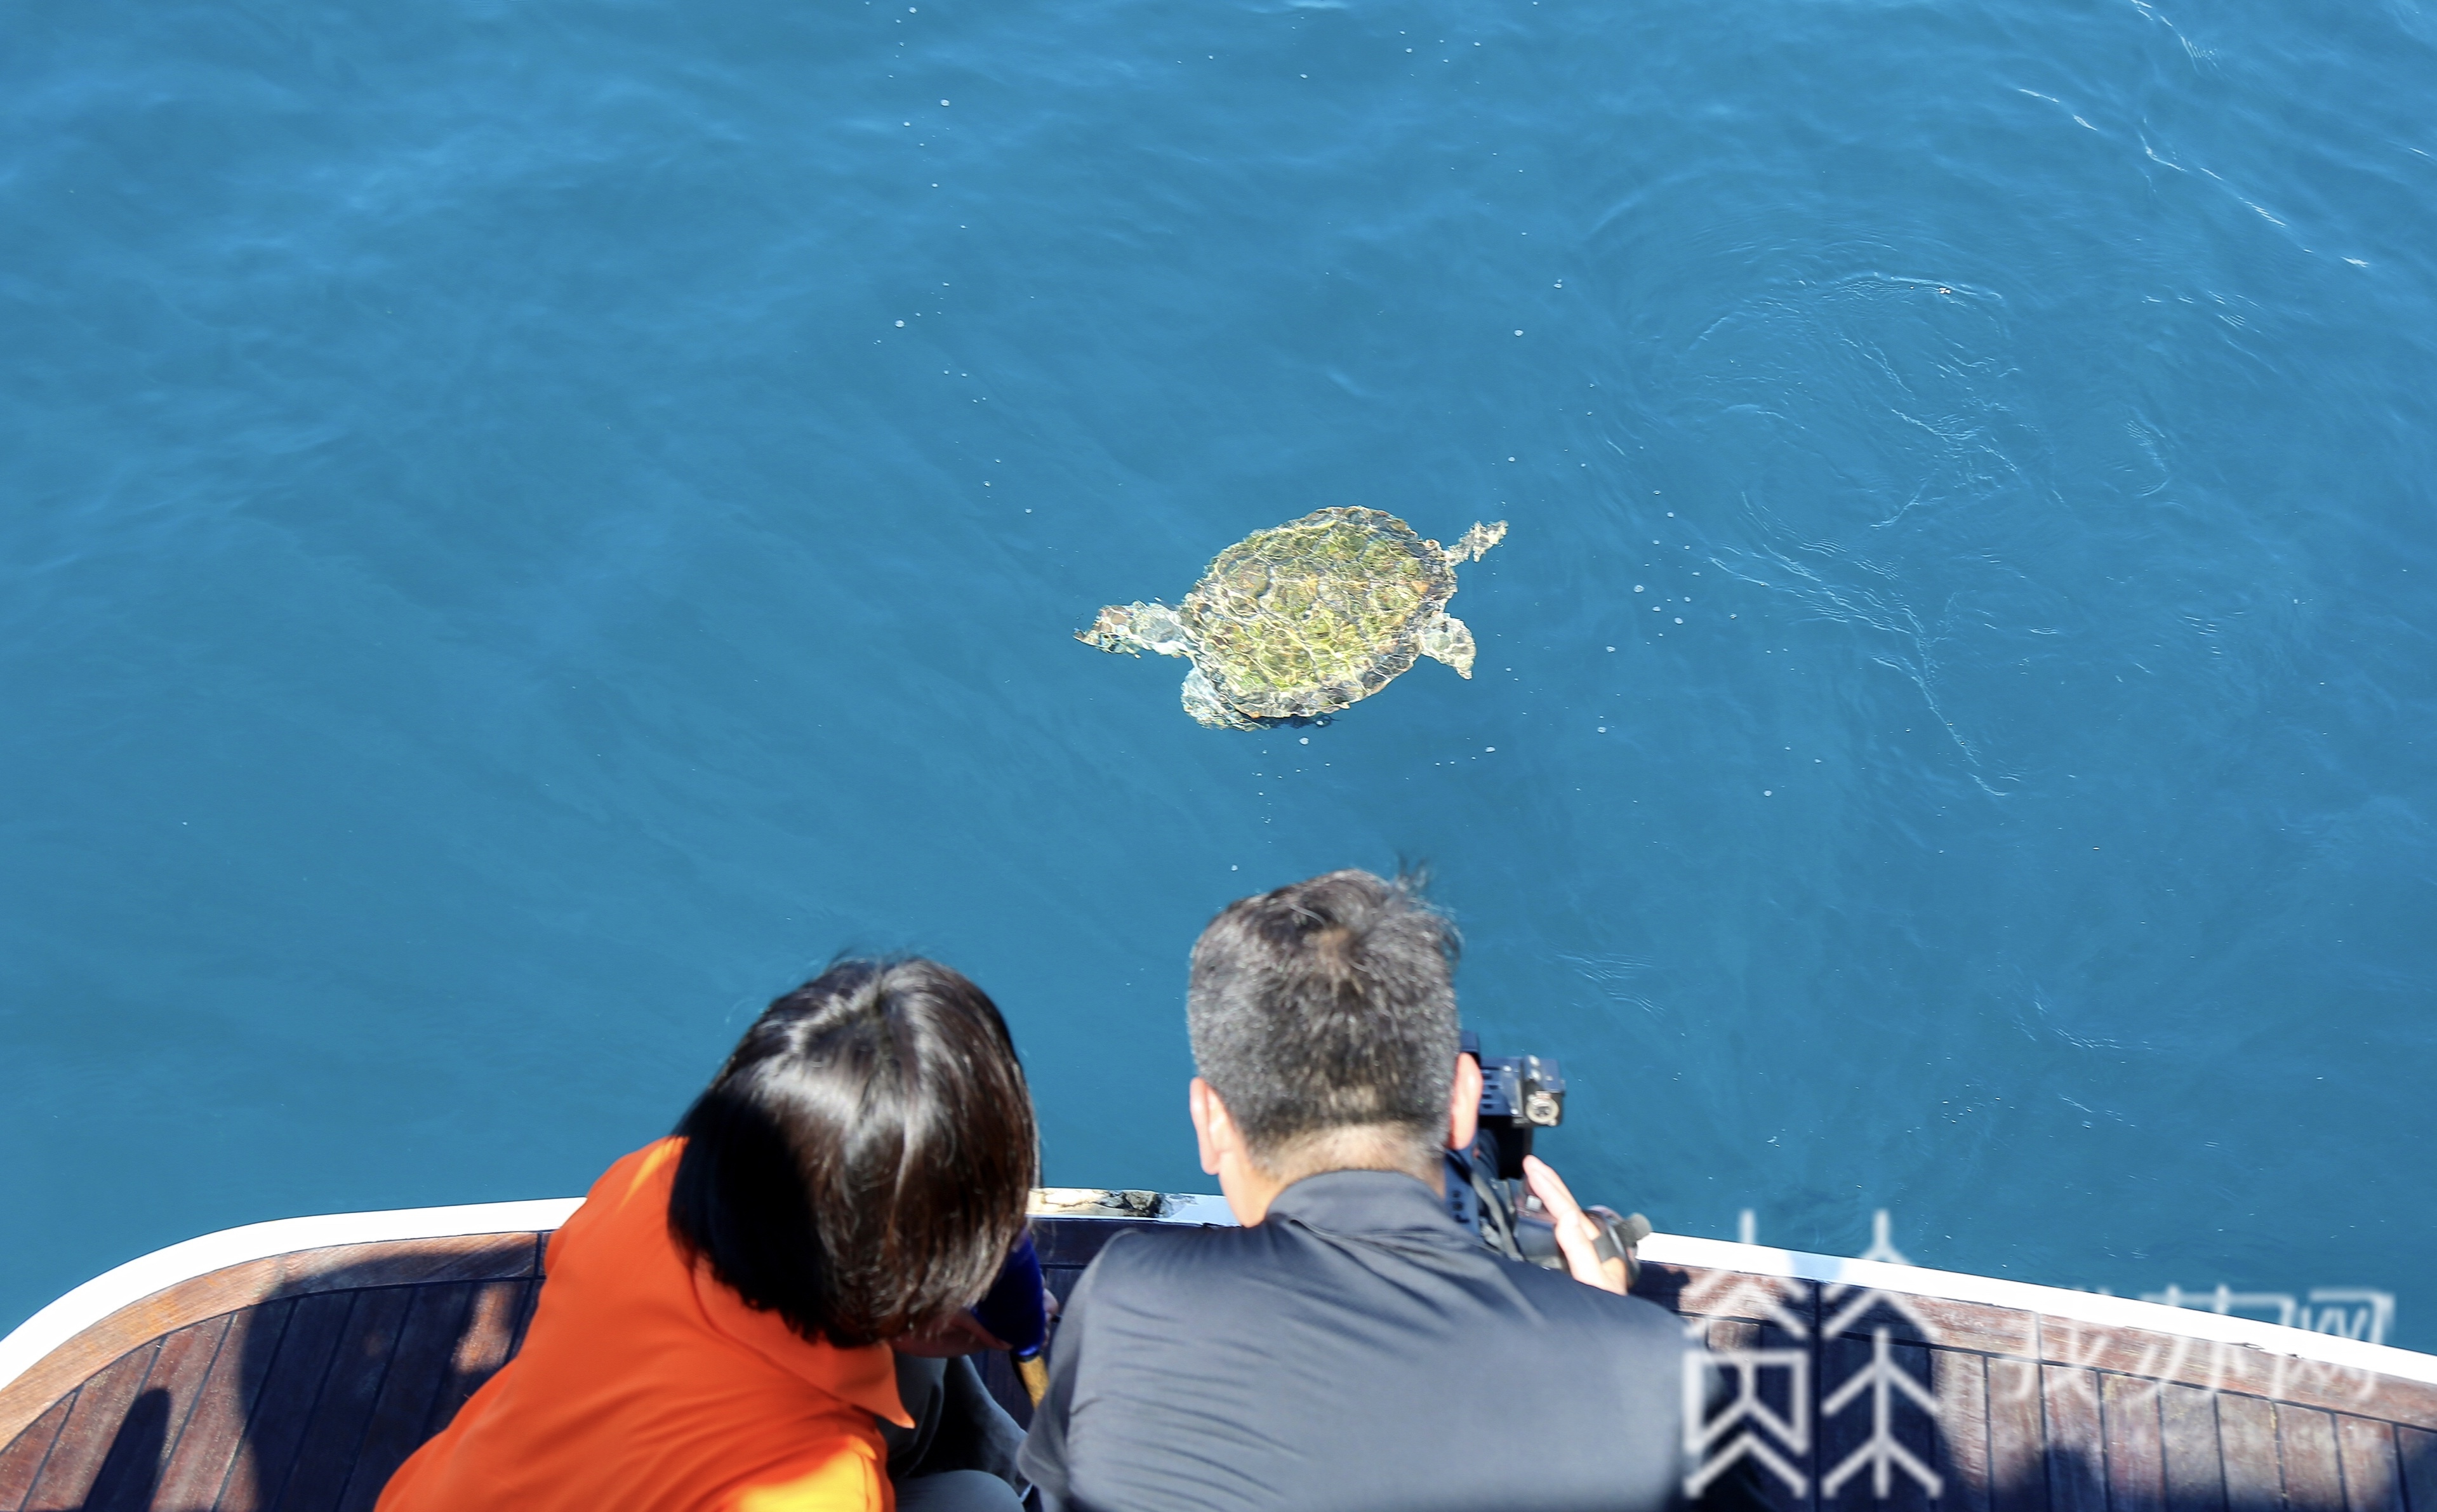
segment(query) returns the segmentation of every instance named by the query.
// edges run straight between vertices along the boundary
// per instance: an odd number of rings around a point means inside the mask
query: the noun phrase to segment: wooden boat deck
[[[1752,1419],[1796,1481],[1763,1475],[1785,1512],[1821,1512],[1880,1501],[1871,1472],[1846,1468],[1854,1451],[1890,1439],[1911,1452],[1923,1475],[1894,1467],[1884,1501],[1919,1512],[2437,1512],[2437,1383],[2250,1347],[1919,1295],[1893,1295],[1723,1269],[1648,1264],[1639,1291],[1702,1327],[1715,1349],[1770,1351],[1747,1367],[1756,1399],[1777,1415]],[[517,1349],[538,1292],[542,1232],[343,1245],[272,1257],[184,1280],[93,1323],[0,1390],[0,1512],[365,1512],[394,1468]],[[1137,1220],[1055,1217],[1036,1220],[1045,1272],[1061,1296],[1110,1236]],[[1935,1406],[1916,1409],[1899,1385],[1834,1398],[1883,1351]],[[988,1356],[984,1376],[1020,1419],[1029,1409],[1004,1358]],[[1867,1424],[1884,1397],[1892,1433],[1874,1438]]]

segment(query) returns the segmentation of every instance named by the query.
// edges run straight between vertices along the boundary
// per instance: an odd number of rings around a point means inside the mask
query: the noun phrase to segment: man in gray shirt
[[[1597,1229],[1545,1164],[1527,1162],[1527,1181],[1555,1222],[1569,1275],[1498,1257],[1448,1215],[1442,1149],[1471,1146],[1481,1089],[1479,1063],[1459,1053],[1452,928],[1404,883],[1341,870],[1232,905],[1207,927],[1193,952],[1187,1014],[1197,1066],[1188,1099],[1204,1169],[1215,1175],[1242,1227],[1129,1233],[1110,1242],[1068,1301],[1051,1352],[1050,1383],[1019,1460],[1049,1512],[1313,1508],[1342,1512],[1658,1512],[1681,1503],[1686,1332],[1663,1309],[1623,1294],[1623,1265],[1597,1253]]]

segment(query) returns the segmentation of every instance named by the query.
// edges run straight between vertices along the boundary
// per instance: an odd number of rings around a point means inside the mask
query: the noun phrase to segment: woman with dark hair
[[[970,1363],[936,1361],[995,1343],[965,1310],[986,1292],[1023,1234],[1038,1144],[1026,1084],[1005,1025],[991,999],[954,970],[920,960],[842,962],[769,1007],[670,1136],[622,1158],[603,1176],[548,1246],[545,1283],[522,1349],[387,1485],[377,1512],[829,1512],[833,1509],[1016,1507],[1016,1490],[980,1468],[912,1476],[905,1460],[937,1445],[940,1405],[994,1415],[954,1459],[1010,1462],[1018,1429],[981,1394]]]

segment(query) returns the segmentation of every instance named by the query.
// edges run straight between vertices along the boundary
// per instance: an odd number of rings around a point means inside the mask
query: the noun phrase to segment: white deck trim
[[[1711,1268],[1974,1303],[2095,1324],[2258,1347],[2268,1351],[2437,1385],[2437,1356],[2235,1316],[2005,1279],[1682,1236],[1652,1234],[1638,1246],[1640,1257],[1657,1263]],[[220,1269],[304,1250],[348,1244],[556,1229],[581,1203],[581,1198],[557,1199],[304,1217],[245,1225],[183,1241],[120,1265],[62,1295],[0,1340],[0,1390],[87,1327],[171,1286]],[[1170,1193],[1169,1222],[1231,1222],[1222,1198]]]
[[[41,1310],[0,1341],[0,1389],[4,1389],[53,1350],[117,1310],[179,1283],[219,1270],[302,1250],[371,1242],[556,1229],[581,1204],[580,1197],[304,1217],[260,1222],[203,1235],[140,1257],[89,1280]]]

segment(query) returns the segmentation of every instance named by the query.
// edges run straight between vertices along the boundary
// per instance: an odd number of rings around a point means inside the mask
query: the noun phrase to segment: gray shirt
[[[1333,1512],[1574,1512],[1593,1508],[1656,1512],[1680,1501],[1687,1335],[1681,1322],[1657,1307],[1492,1254],[1450,1220],[1440,1198],[1411,1175],[1337,1170],[1288,1187],[1258,1226],[1129,1233],[1110,1241],[1067,1302],[1051,1351],[1050,1384],[1018,1461],[1051,1512],[1163,1512],[1166,1509],[1329,1509]]]

